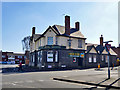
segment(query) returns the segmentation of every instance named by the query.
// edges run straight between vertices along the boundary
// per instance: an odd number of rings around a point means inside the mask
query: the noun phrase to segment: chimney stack
[[[100,40],[100,45],[104,46],[103,45],[103,35],[101,35]]]
[[[70,16],[67,16],[66,14],[65,19],[65,34],[70,35]]]
[[[78,32],[79,30],[79,22],[75,22],[75,27],[77,30]]]
[[[35,27],[33,27],[32,30],[32,35],[35,34]]]

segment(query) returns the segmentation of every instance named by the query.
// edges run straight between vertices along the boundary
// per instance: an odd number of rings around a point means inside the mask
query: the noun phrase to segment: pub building
[[[97,66],[98,62],[97,61],[97,55],[100,56],[100,54],[96,49],[97,48],[92,46],[92,47],[88,52],[87,49],[89,48],[85,43],[86,38],[84,36],[81,32],[80,28],[80,24],[79,22],[75,22],[75,28],[71,28],[70,25],[70,16],[65,16],[65,26],[57,25],[49,26],[45,31],[43,34],[35,34],[35,27],[32,28],[32,35],[30,41],[30,57],[29,66],[38,67],[39,67],[40,71],[42,69],[60,69],[67,68],[65,69],[82,68],[87,68],[93,66]],[[94,51],[92,48],[93,48],[96,50],[94,57],[95,55],[96,59],[94,58],[95,63],[92,66],[92,58],[90,59],[89,57],[91,53],[89,53],[91,51],[93,50]],[[85,53],[87,54],[85,57]],[[93,52],[92,52],[93,54],[95,53]],[[116,55],[115,53],[114,57]]]

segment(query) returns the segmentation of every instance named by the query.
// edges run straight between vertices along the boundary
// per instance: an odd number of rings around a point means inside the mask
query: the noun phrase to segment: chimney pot
[[[75,23],[75,27],[79,32],[79,22],[77,22]]]
[[[33,27],[32,30],[32,35],[35,34],[35,27]]]
[[[104,46],[103,45],[103,35],[101,35],[100,40],[100,45]]]
[[[65,34],[70,35],[70,16],[67,16],[66,14],[65,19]]]

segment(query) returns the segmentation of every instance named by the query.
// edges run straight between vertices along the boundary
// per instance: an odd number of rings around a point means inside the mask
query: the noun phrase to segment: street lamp
[[[71,42],[72,40],[70,38],[66,41],[68,41],[69,50],[71,47]]]
[[[108,79],[110,79],[110,68],[109,55],[110,54],[109,50],[111,46],[112,45],[107,43],[112,42],[114,41],[111,40],[109,41],[102,42],[105,43],[105,48],[108,53]]]

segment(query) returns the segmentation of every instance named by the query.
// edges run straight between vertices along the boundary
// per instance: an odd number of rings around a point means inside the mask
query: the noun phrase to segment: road
[[[39,72],[35,72],[19,73],[15,73],[11,74],[13,73],[9,74],[11,73],[6,74],[2,74],[2,88],[89,88],[93,87],[93,86],[81,84],[77,84],[73,83],[65,82],[53,80],[54,77],[65,77],[63,78],[67,77],[65,78],[69,77],[73,77],[81,75],[83,76],[86,75],[90,78],[90,75],[95,75],[93,76],[100,74],[106,75],[104,74],[108,73],[105,71],[107,71],[106,69],[103,71],[96,71],[93,69],[87,69],[85,70],[75,70],[59,71],[49,71]],[[113,74],[117,75],[117,70],[115,70],[110,73],[115,73]]]

